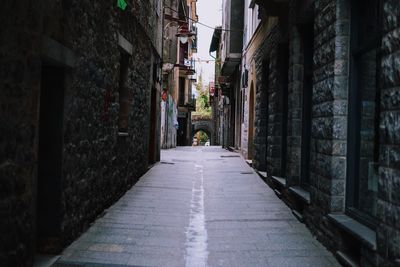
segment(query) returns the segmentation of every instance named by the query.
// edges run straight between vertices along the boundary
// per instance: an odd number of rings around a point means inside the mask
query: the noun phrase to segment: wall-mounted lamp
[[[177,32],[176,36],[179,37],[180,41],[182,44],[186,44],[188,41],[189,37],[191,37],[195,35],[196,34],[190,31],[189,31],[188,27],[185,23],[178,28],[178,34]]]
[[[188,36],[183,36],[179,37],[182,44],[186,44],[188,40]]]

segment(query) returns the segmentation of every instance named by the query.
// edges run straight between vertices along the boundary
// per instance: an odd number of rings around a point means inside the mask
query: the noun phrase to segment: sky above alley
[[[202,71],[203,75],[203,84],[206,85],[210,82],[214,80],[214,70],[215,64],[214,60],[209,54],[209,49],[212,37],[214,30],[200,24],[200,23],[205,24],[212,27],[220,26],[222,23],[222,0],[198,0],[197,5],[197,11],[199,18],[199,24],[197,24],[198,30],[198,53],[194,55],[196,61],[196,70],[198,77]],[[208,63],[205,61],[210,60]]]

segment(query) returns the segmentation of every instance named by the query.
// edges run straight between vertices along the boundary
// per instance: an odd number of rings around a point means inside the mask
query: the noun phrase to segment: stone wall
[[[149,145],[151,87],[158,87],[153,78],[153,64],[159,59],[158,28],[154,1],[129,1],[126,11],[119,10],[114,1],[43,1],[5,2],[0,12],[0,22],[3,26],[0,35],[1,46],[0,67],[0,133],[0,185],[1,195],[0,202],[1,220],[0,264],[6,266],[31,265],[36,245],[41,250],[59,251],[62,247],[76,238],[100,213],[117,199],[146,171]],[[62,65],[66,62],[52,62],[50,51],[41,51],[45,36],[70,53],[71,58],[59,57],[75,64],[64,68],[65,81],[62,135],[61,215],[60,236],[51,244],[38,244],[35,235],[37,175],[39,129],[39,98],[41,90],[41,71],[43,64]],[[132,55],[129,59],[127,77],[129,117],[127,130],[128,136],[118,136],[119,92],[121,49],[118,45],[119,33],[132,45]]]
[[[0,32],[0,152],[0,210],[1,214],[0,227],[0,264],[6,266],[24,266],[27,259],[31,262],[34,235],[33,216],[34,205],[33,201],[34,193],[32,186],[36,169],[35,163],[37,155],[35,147],[38,119],[38,99],[40,87],[40,59],[36,52],[40,50],[40,36],[37,32],[42,30],[41,17],[42,3],[35,4],[30,0],[27,7],[25,3],[13,3],[6,1],[0,11],[0,22],[2,26]],[[14,10],[19,10],[18,17]]]
[[[381,139],[380,146],[380,160],[378,194],[378,217],[380,222],[377,230],[378,252],[383,261],[388,264],[393,262],[397,259],[396,263],[400,264],[400,166],[400,75],[400,6],[397,0],[384,0],[384,7],[383,20],[382,60],[381,64],[382,74],[380,132]]]
[[[279,81],[278,52],[278,47],[276,46],[270,50],[269,67],[270,70],[269,75],[268,102],[268,106],[267,135],[267,145],[268,143],[267,152],[267,172],[271,175],[277,176],[281,176],[282,166],[281,168],[282,146],[282,122],[283,124],[282,115],[282,95],[281,87]]]
[[[253,166],[259,170],[266,170],[266,151],[267,137],[268,103],[268,84],[269,66],[269,62],[266,58],[266,60],[258,60],[255,64],[255,82],[256,86],[255,91],[255,130],[254,137]]]
[[[279,72],[277,71],[278,57],[278,45],[281,40],[281,32],[280,25],[273,21],[274,25],[265,40],[262,45],[254,56],[255,60],[256,72],[257,77],[255,115],[254,155],[253,160],[254,167],[261,170],[266,169],[272,175],[280,175],[281,167],[281,149],[282,119],[281,90],[281,85],[279,81]],[[268,79],[268,86],[265,86],[265,79]],[[268,162],[267,166],[264,162]]]
[[[256,169],[263,170],[265,165],[263,158],[267,152],[266,168],[269,176],[278,176],[282,173],[281,166],[282,159],[286,160],[286,167],[283,171],[286,182],[285,186],[276,186],[269,177],[268,183],[281,191],[283,197],[293,208],[301,211],[305,223],[316,236],[321,241],[333,252],[344,251],[354,255],[362,266],[397,266],[400,262],[400,229],[398,225],[400,205],[399,179],[400,175],[399,154],[399,129],[400,107],[399,93],[400,7],[398,1],[383,0],[383,36],[381,48],[381,75],[375,85],[374,73],[365,73],[368,86],[364,85],[363,97],[360,101],[363,112],[360,121],[362,132],[360,163],[362,174],[366,173],[365,161],[372,162],[372,151],[374,107],[380,104],[380,139],[378,201],[376,208],[373,202],[374,193],[369,190],[368,195],[362,190],[364,202],[360,204],[359,209],[367,207],[377,212],[377,223],[375,229],[377,240],[377,251],[345,230],[331,219],[329,214],[344,214],[350,218],[349,211],[345,206],[346,183],[351,183],[355,178],[348,177],[347,164],[351,157],[348,150],[348,128],[349,118],[356,115],[349,112],[350,64],[350,1],[342,0],[315,0],[311,8],[314,12],[314,43],[313,60],[311,130],[309,185],[303,185],[301,180],[302,172],[301,164],[304,120],[303,113],[305,65],[304,42],[301,29],[307,16],[302,15],[303,5],[311,1],[291,0],[289,4],[289,75],[287,133],[287,155],[282,154],[281,143],[282,103],[278,61],[278,51],[282,37],[271,32],[255,57],[257,73],[256,134],[254,141],[255,149],[253,164]],[[306,204],[291,192],[290,186],[301,186],[310,193],[310,205]],[[380,102],[376,102],[376,96],[367,93],[368,89],[375,90],[375,86],[381,89]],[[366,58],[363,65],[374,71],[375,63]],[[270,70],[267,81],[264,68],[262,63],[268,61]],[[360,179],[360,190],[369,186],[366,179]],[[268,118],[265,123],[266,105]],[[286,17],[279,17],[280,22]],[[268,98],[264,99],[267,91]],[[364,178],[368,175],[359,175]]]
[[[337,249],[340,244],[339,236],[326,217],[329,212],[337,212],[344,211],[344,203],[346,167],[347,112],[348,78],[348,50],[349,16],[346,12],[348,7],[343,4],[344,1],[315,1],[314,39],[314,64],[312,110],[310,182],[310,191],[311,203],[306,212],[306,221],[309,226],[322,242],[330,248]]]
[[[288,89],[288,121],[287,152],[287,156],[286,181],[291,184],[297,183],[300,172],[301,142],[301,132],[302,126],[301,122],[302,116],[302,101],[303,83],[304,69],[303,62],[304,64],[303,49],[300,34],[296,22],[296,14],[297,10],[295,6],[296,2],[291,0],[289,7],[289,66]]]
[[[347,61],[348,55],[346,52],[348,43],[343,43],[344,40],[348,42],[348,37],[343,37],[340,32],[335,32],[336,26],[342,22],[343,16],[339,16],[338,12],[343,12],[346,7],[342,7],[334,1],[316,1],[314,65],[314,79],[313,96],[311,162],[313,162],[310,175],[311,179],[311,198],[323,209],[327,212],[343,211],[344,205],[344,184],[346,165],[346,160],[347,116],[347,98],[348,76]]]

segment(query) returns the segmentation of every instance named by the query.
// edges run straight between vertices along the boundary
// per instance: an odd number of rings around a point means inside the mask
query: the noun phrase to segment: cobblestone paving
[[[85,266],[259,266],[282,267],[286,266],[311,267],[340,266],[334,258],[310,233],[305,226],[296,220],[290,210],[238,155],[216,147],[184,147],[170,150],[162,150],[162,161],[155,166],[130,190],[100,218],[93,225],[90,229],[64,251],[58,265],[65,266],[72,263]]]

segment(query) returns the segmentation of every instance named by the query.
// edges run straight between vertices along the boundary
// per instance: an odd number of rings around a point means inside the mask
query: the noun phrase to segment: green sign
[[[119,9],[125,10],[127,5],[128,4],[124,1],[126,0],[118,0],[117,5],[117,7],[121,8]]]

